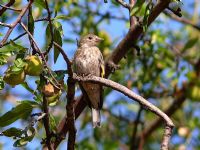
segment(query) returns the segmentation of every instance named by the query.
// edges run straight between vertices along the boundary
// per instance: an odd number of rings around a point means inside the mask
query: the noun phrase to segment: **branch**
[[[11,7],[4,5],[0,4],[0,6],[6,9],[12,10],[17,12],[21,12],[23,10],[19,9],[11,8]]]
[[[24,16],[26,12],[29,8],[31,5],[33,1],[34,0],[30,0],[26,6],[24,7],[16,20],[11,26],[7,32],[3,39],[0,43],[0,48],[3,47],[9,36],[18,23],[21,22],[22,17]]]
[[[64,59],[67,65],[68,70],[68,74],[69,76],[67,80],[68,89],[67,92],[67,104],[66,109],[69,126],[69,130],[68,143],[68,150],[74,150],[75,146],[76,133],[75,120],[74,106],[75,100],[74,102],[75,88],[75,82],[73,78],[73,73],[71,65],[73,65],[72,64],[68,57],[65,53],[61,46],[59,45],[55,42],[52,43],[58,48]]]
[[[15,41],[27,34],[26,32],[23,33],[11,40],[14,41]],[[7,42],[3,45],[5,46],[11,43],[9,42],[11,41]]]
[[[129,12],[130,20],[130,27],[134,26],[137,22],[137,20],[135,16],[133,14],[131,17],[130,13],[131,15],[131,11],[134,6],[136,2],[136,0],[129,0],[130,6]]]
[[[48,150],[53,150],[53,148],[51,144],[51,139],[52,135],[51,137],[50,125],[49,122],[50,124],[49,115],[48,102],[45,96],[43,96],[43,110],[46,115],[45,116],[43,119],[44,126],[46,134],[46,139],[45,143],[48,148]]]
[[[200,26],[197,25],[191,21],[185,18],[181,18],[176,16],[177,15],[166,13],[168,12],[164,12],[164,14],[173,19],[184,24],[189,25],[196,29],[200,31]]]
[[[52,43],[58,48],[64,59],[67,65],[69,75],[72,77],[73,75],[72,66],[71,68],[72,63],[69,59],[67,55],[65,53],[61,46],[55,42]]]
[[[140,120],[141,114],[143,109],[140,105],[140,108],[137,114],[136,120],[134,126],[132,134],[130,148],[131,150],[136,149],[136,143],[138,143],[137,139],[136,141],[137,137],[136,139],[136,135],[138,128],[138,127]]]
[[[66,135],[69,130],[70,126],[69,120],[70,118],[69,119],[66,115],[59,124],[57,128],[57,134],[58,134],[60,138],[57,138],[54,144],[54,149],[58,148],[57,147],[60,143],[65,137]],[[83,96],[79,96],[81,97],[75,98],[74,102],[75,100],[74,107],[75,119],[79,118],[78,117],[82,112],[85,108],[87,104],[86,103],[83,99]]]
[[[7,7],[2,7],[2,9],[0,9],[0,16],[9,8],[6,8],[12,6],[15,2],[15,0],[10,0],[5,6]]]
[[[12,24],[8,24],[0,22],[0,25],[3,26],[10,28],[12,27]]]
[[[101,84],[105,86],[110,87],[122,93],[126,96],[127,96],[133,100],[137,101],[142,107],[146,109],[151,111],[153,113],[160,117],[165,123],[165,127],[163,139],[161,146],[161,150],[164,150],[169,149],[168,144],[169,146],[169,142],[174,125],[171,119],[163,112],[158,108],[142,97],[138,95],[126,87],[115,82],[110,80],[99,77],[94,76],[90,75],[90,76],[83,78],[84,77],[80,77],[75,74],[73,74],[73,79],[77,81],[80,81],[89,82]]]
[[[117,2],[124,7],[130,10],[131,6],[130,8],[130,5],[122,0],[116,0],[116,2]]]

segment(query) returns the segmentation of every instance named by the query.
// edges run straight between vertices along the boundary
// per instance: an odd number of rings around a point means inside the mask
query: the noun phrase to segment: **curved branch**
[[[172,128],[173,130],[174,125],[172,121],[165,113],[155,106],[145,99],[139,95],[135,93],[126,87],[120,84],[110,80],[99,77],[93,76],[91,75],[83,78],[83,77],[78,76],[74,73],[73,75],[73,79],[77,81],[80,81],[89,82],[101,84],[105,86],[110,87],[122,93],[126,96],[127,96],[133,100],[135,100],[136,101],[146,109],[149,110],[158,116],[165,122],[165,126],[163,138],[161,146],[161,149],[164,150],[169,149],[168,146],[170,138],[172,133]]]

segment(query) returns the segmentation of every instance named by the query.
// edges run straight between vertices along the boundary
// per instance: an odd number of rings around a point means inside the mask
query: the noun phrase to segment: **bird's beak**
[[[100,42],[104,40],[103,38],[97,37],[96,40],[98,42]]]

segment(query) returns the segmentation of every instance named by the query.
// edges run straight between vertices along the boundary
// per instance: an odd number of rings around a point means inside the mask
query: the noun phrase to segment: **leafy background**
[[[199,117],[200,83],[200,64],[200,53],[199,30],[187,24],[181,23],[162,13],[147,30],[137,43],[141,50],[138,57],[136,50],[130,50],[126,57],[120,61],[120,65],[121,69],[112,74],[109,78],[124,85],[143,96],[162,110],[166,110],[171,107],[172,119],[176,126],[174,130],[170,145],[172,149],[199,149],[200,145],[199,129],[200,123]],[[53,20],[53,25],[55,29],[55,41],[62,45],[67,55],[72,58],[77,47],[76,41],[81,35],[92,32],[105,39],[100,46],[105,59],[106,59],[119,42],[125,35],[129,28],[129,12],[114,1],[107,2],[90,0],[80,1],[64,1],[58,0],[49,2],[50,9],[55,17]],[[90,112],[88,108],[84,111],[76,122],[77,132],[77,136],[76,145],[78,149],[128,149],[133,142],[137,117],[139,116],[137,128],[137,135],[146,130],[155,121],[156,117],[151,113],[142,109],[138,104],[131,101],[126,97],[119,93],[110,89],[106,88],[104,94],[104,107],[102,113],[103,122],[101,129],[92,129]],[[7,85],[0,92],[0,115],[2,115],[17,105],[20,101],[25,100],[34,102],[34,95],[31,91],[36,89],[38,85],[34,82],[39,78],[27,76],[25,80],[32,90],[28,90],[26,86],[19,85],[14,87]],[[26,133],[28,129],[31,133],[29,137],[30,142],[23,149],[40,149],[40,145],[41,139],[45,137],[45,133],[41,123],[39,122],[34,126],[36,130],[29,127],[30,117],[25,115],[22,120],[18,120],[22,116],[15,116],[17,121],[8,126],[4,120],[5,127],[0,128],[1,133],[11,127],[22,128]],[[15,43],[0,49],[0,61],[2,65],[0,69],[1,76],[16,57],[10,55],[22,53],[29,51],[30,47],[27,36],[24,36]],[[183,17],[195,24],[199,25],[200,3],[198,0],[189,1],[183,0],[181,7]],[[49,43],[49,37],[48,24],[44,21],[34,22],[34,37],[41,49],[45,50]],[[145,138],[144,149],[159,149],[161,137],[163,133],[161,123],[159,128],[152,128],[153,132],[147,134]],[[59,103],[55,106],[50,108],[51,114],[57,124],[64,115],[66,102],[65,98],[66,92],[63,91]],[[66,66],[61,56],[58,56],[57,50],[55,49],[50,51],[48,63],[52,70],[65,70]],[[36,19],[46,17],[47,13],[44,7],[43,1],[35,0],[33,10],[33,18]],[[1,22],[11,23],[16,19],[17,13],[10,11],[6,11],[0,19]],[[1,149],[12,148],[14,142],[12,138],[0,136],[0,143]],[[29,107],[28,116],[30,108],[33,112],[40,112],[40,109],[34,107],[35,103],[25,102],[20,105],[23,109]],[[9,38],[12,39],[24,31],[18,25]],[[17,0],[14,7],[19,9],[27,3],[25,0]],[[1,37],[7,32],[5,27],[0,26],[0,33]],[[145,7],[136,15],[143,16],[145,12]],[[172,108],[171,106],[180,99],[182,101]],[[64,141],[60,146],[60,150],[67,144]],[[77,85],[76,96],[81,93]],[[14,132],[22,135],[21,130]],[[23,21],[26,22],[27,17],[23,17]],[[8,1],[4,0],[0,3],[5,3]]]

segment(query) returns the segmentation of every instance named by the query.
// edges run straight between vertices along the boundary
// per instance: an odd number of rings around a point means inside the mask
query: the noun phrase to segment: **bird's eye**
[[[89,38],[91,41],[92,37],[91,36],[87,38]]]

